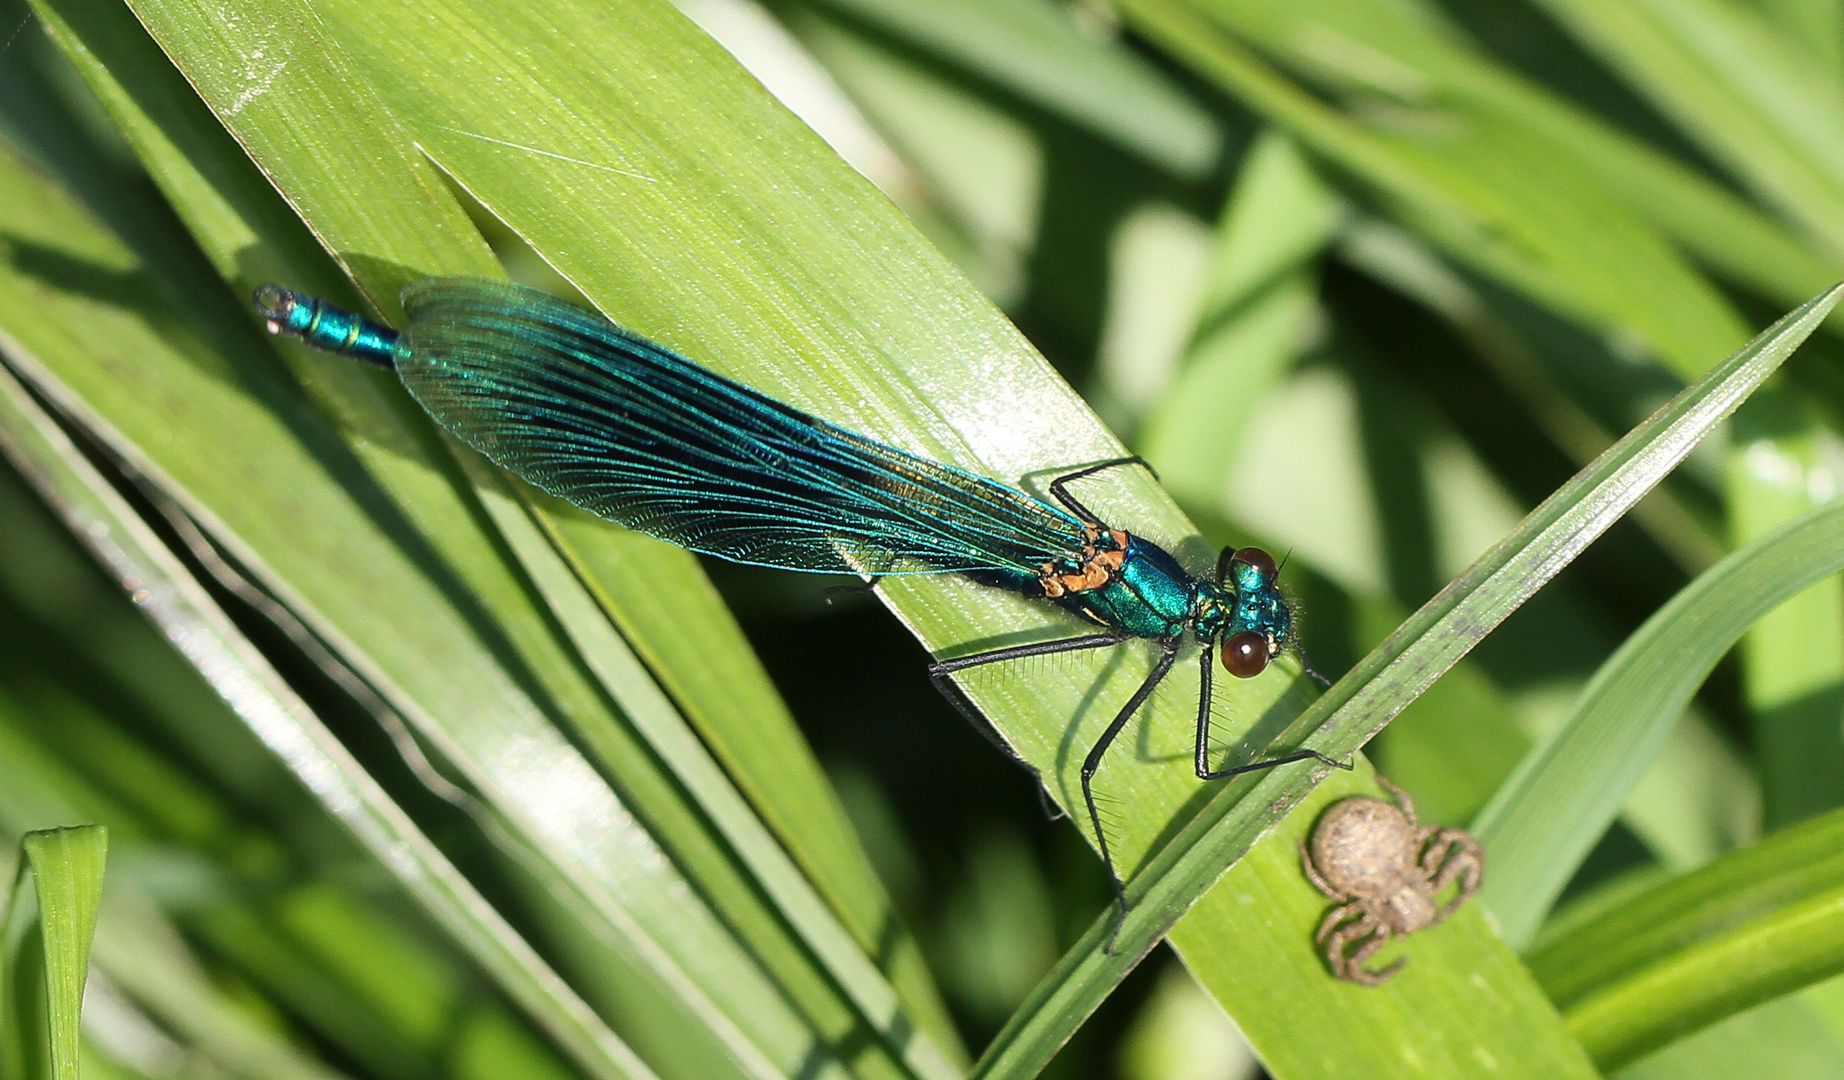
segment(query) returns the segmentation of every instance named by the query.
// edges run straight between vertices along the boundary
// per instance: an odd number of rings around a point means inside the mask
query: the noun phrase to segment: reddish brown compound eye
[[[1224,667],[1231,674],[1240,678],[1252,678],[1260,674],[1271,660],[1266,639],[1261,635],[1252,631],[1244,631],[1235,634],[1224,640],[1221,646],[1221,659]]]
[[[1254,569],[1266,580],[1272,580],[1277,574],[1277,567],[1271,556],[1263,549],[1256,547],[1245,547],[1235,551],[1232,556],[1233,561],[1244,563]]]

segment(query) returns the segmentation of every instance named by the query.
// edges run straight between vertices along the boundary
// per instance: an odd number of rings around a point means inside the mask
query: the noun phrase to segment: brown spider
[[[1378,971],[1362,966],[1385,942],[1442,921],[1478,890],[1485,855],[1475,840],[1462,829],[1419,825],[1409,796],[1379,776],[1377,782],[1393,796],[1398,806],[1374,797],[1354,796],[1335,803],[1323,813],[1308,843],[1299,844],[1306,878],[1338,904],[1321,923],[1314,937],[1334,977],[1374,987],[1392,977],[1408,961],[1406,956]],[[1447,904],[1437,906],[1434,898],[1458,880],[1458,892]]]

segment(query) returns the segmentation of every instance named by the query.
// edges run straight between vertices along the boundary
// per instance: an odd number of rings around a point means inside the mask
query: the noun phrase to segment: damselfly
[[[922,458],[802,413],[700,366],[577,305],[510,283],[468,278],[431,278],[411,284],[401,296],[409,321],[401,334],[318,300],[269,284],[253,297],[271,331],[359,361],[393,369],[416,400],[448,431],[536,487],[634,530],[722,559],[801,571],[878,575],[948,571],[1056,604],[1102,628],[1098,632],[935,661],[929,671],[936,686],[997,748],[1019,757],[957,686],[954,675],[982,665],[1151,639],[1161,650],[1151,670],[1089,750],[1080,773],[1085,810],[1123,910],[1128,905],[1094,798],[1093,777],[1120,732],[1170,672],[1187,637],[1201,645],[1194,771],[1206,781],[1308,759],[1348,767],[1307,749],[1213,770],[1208,757],[1213,653],[1233,676],[1252,678],[1295,642],[1293,614],[1276,585],[1278,570],[1268,553],[1254,547],[1223,551],[1212,580],[1194,577],[1158,545],[1107,524],[1070,492],[1070,484],[1109,468],[1143,462],[1127,457],[1074,470],[1047,485],[1054,504],[962,469]]]

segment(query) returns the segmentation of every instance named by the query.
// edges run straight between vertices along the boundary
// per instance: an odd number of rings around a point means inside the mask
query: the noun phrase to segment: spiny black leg
[[[1349,761],[1341,762],[1313,750],[1301,750],[1286,755],[1214,771],[1199,770],[1199,778],[1203,780],[1219,780],[1250,772],[1265,770],[1282,765],[1312,759],[1341,770],[1350,771],[1355,765]]]
[[[931,677],[948,674],[976,666],[1031,657],[1110,646],[1129,640],[1131,635],[1118,631],[1033,643],[996,649],[967,656],[936,661],[930,664]]]
[[[1029,657],[1111,646],[1129,639],[1127,634],[1101,634],[1009,647],[949,660],[932,662],[928,668],[931,681],[942,696],[992,745],[1029,772],[1037,783],[1039,799],[1049,819],[1058,821],[1063,815],[1062,810],[1049,801],[1038,769],[1019,755],[950,677],[954,672],[985,664]]]
[[[1200,682],[1195,749],[1195,771],[1200,778],[1209,779],[1208,745],[1212,696],[1212,668],[1213,650],[1208,642],[1200,649]]]
[[[1212,684],[1211,649],[1206,645],[1201,656],[1199,708],[1197,721],[1195,753],[1195,771],[1200,780],[1212,781],[1310,759],[1315,759],[1332,767],[1348,771],[1355,767],[1351,762],[1340,762],[1312,750],[1303,750],[1279,757],[1213,771],[1209,768],[1208,752],[1208,739]]]
[[[1124,883],[1115,868],[1092,790],[1092,779],[1107,751],[1125,725],[1150,696],[1172,667],[1176,658],[1180,641],[1176,637],[1162,644],[1165,651],[1146,679],[1117,714],[1086,756],[1081,771],[1081,783],[1085,806],[1096,836],[1098,847],[1113,886],[1123,917],[1129,908]]]
[[[1101,519],[1088,509],[1067,491],[1066,485],[1070,482],[1116,467],[1137,464],[1147,468],[1157,479],[1157,473],[1140,457],[1136,455],[1105,461],[1062,476],[1051,482],[1049,489],[1053,497],[1085,523],[1099,523]]]

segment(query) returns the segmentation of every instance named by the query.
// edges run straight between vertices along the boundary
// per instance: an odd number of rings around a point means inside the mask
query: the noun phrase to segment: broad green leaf
[[[1308,741],[1323,754],[1353,753],[1657,483],[1779,366],[1788,354],[1824,320],[1844,292],[1836,287],[1789,314],[1672,400],[1534,510],[1519,527],[1434,598],[1300,716],[1276,742],[1285,747]],[[1118,927],[1112,913],[1102,916],[1050,974],[976,1064],[976,1075],[1024,1076],[1039,1068],[1147,950],[1243,855],[1315,786],[1325,766],[1288,765],[1227,786],[1201,807],[1128,885],[1135,907]]]
[[[107,830],[95,824],[34,831],[20,841],[21,855],[0,926],[0,1075],[9,1080],[80,1080],[81,1012],[107,852]]]
[[[1549,940],[1530,955],[1531,968],[1600,1066],[1612,1070],[1691,1031],[1844,970],[1844,813],[1834,812],[1733,853],[1700,870],[1656,886],[1562,936]]]
[[[1844,568],[1844,503],[1833,502],[1809,511],[1763,539],[1735,553],[1696,580],[1655,615],[1595,675],[1566,722],[1535,748],[1473,823],[1473,831],[1490,855],[1493,869],[1481,890],[1481,900],[1493,911],[1507,940],[1518,947],[1529,942],[1542,918],[1643,773],[1712,667],[1759,618],[1810,585]]]
[[[442,24],[460,43],[441,60],[417,45],[430,31],[387,9],[356,6],[333,23],[402,117],[412,117],[419,143],[453,178],[612,316],[770,394],[900,445],[1040,489],[1053,471],[1120,452],[1004,320],[875,194],[755,87],[731,75],[725,58],[672,14],[642,5],[596,10],[594,27],[567,34],[546,29],[566,8],[490,20],[475,8],[447,13]],[[1081,753],[1149,665],[1146,650],[1129,647],[1113,658],[1088,656],[1024,666],[1054,678],[984,671],[967,683],[973,696],[1050,780],[1053,798],[1074,804]],[[959,580],[885,580],[880,589],[928,645],[942,651],[1069,633],[1060,614]],[[1197,788],[1184,762],[1162,751],[1145,761],[1125,753],[1108,762],[1106,797],[1128,807],[1110,837],[1128,866]],[[1093,485],[1108,511],[1157,539],[1190,532],[1142,474],[1126,472]],[[1227,736],[1244,729],[1289,690],[1285,675],[1223,690]],[[1191,723],[1195,665],[1156,698],[1144,729],[1181,735]],[[696,85],[683,82],[682,64],[700,63]],[[1125,491],[1140,493],[1137,516],[1123,508]],[[508,104],[506,87],[525,95]]]

